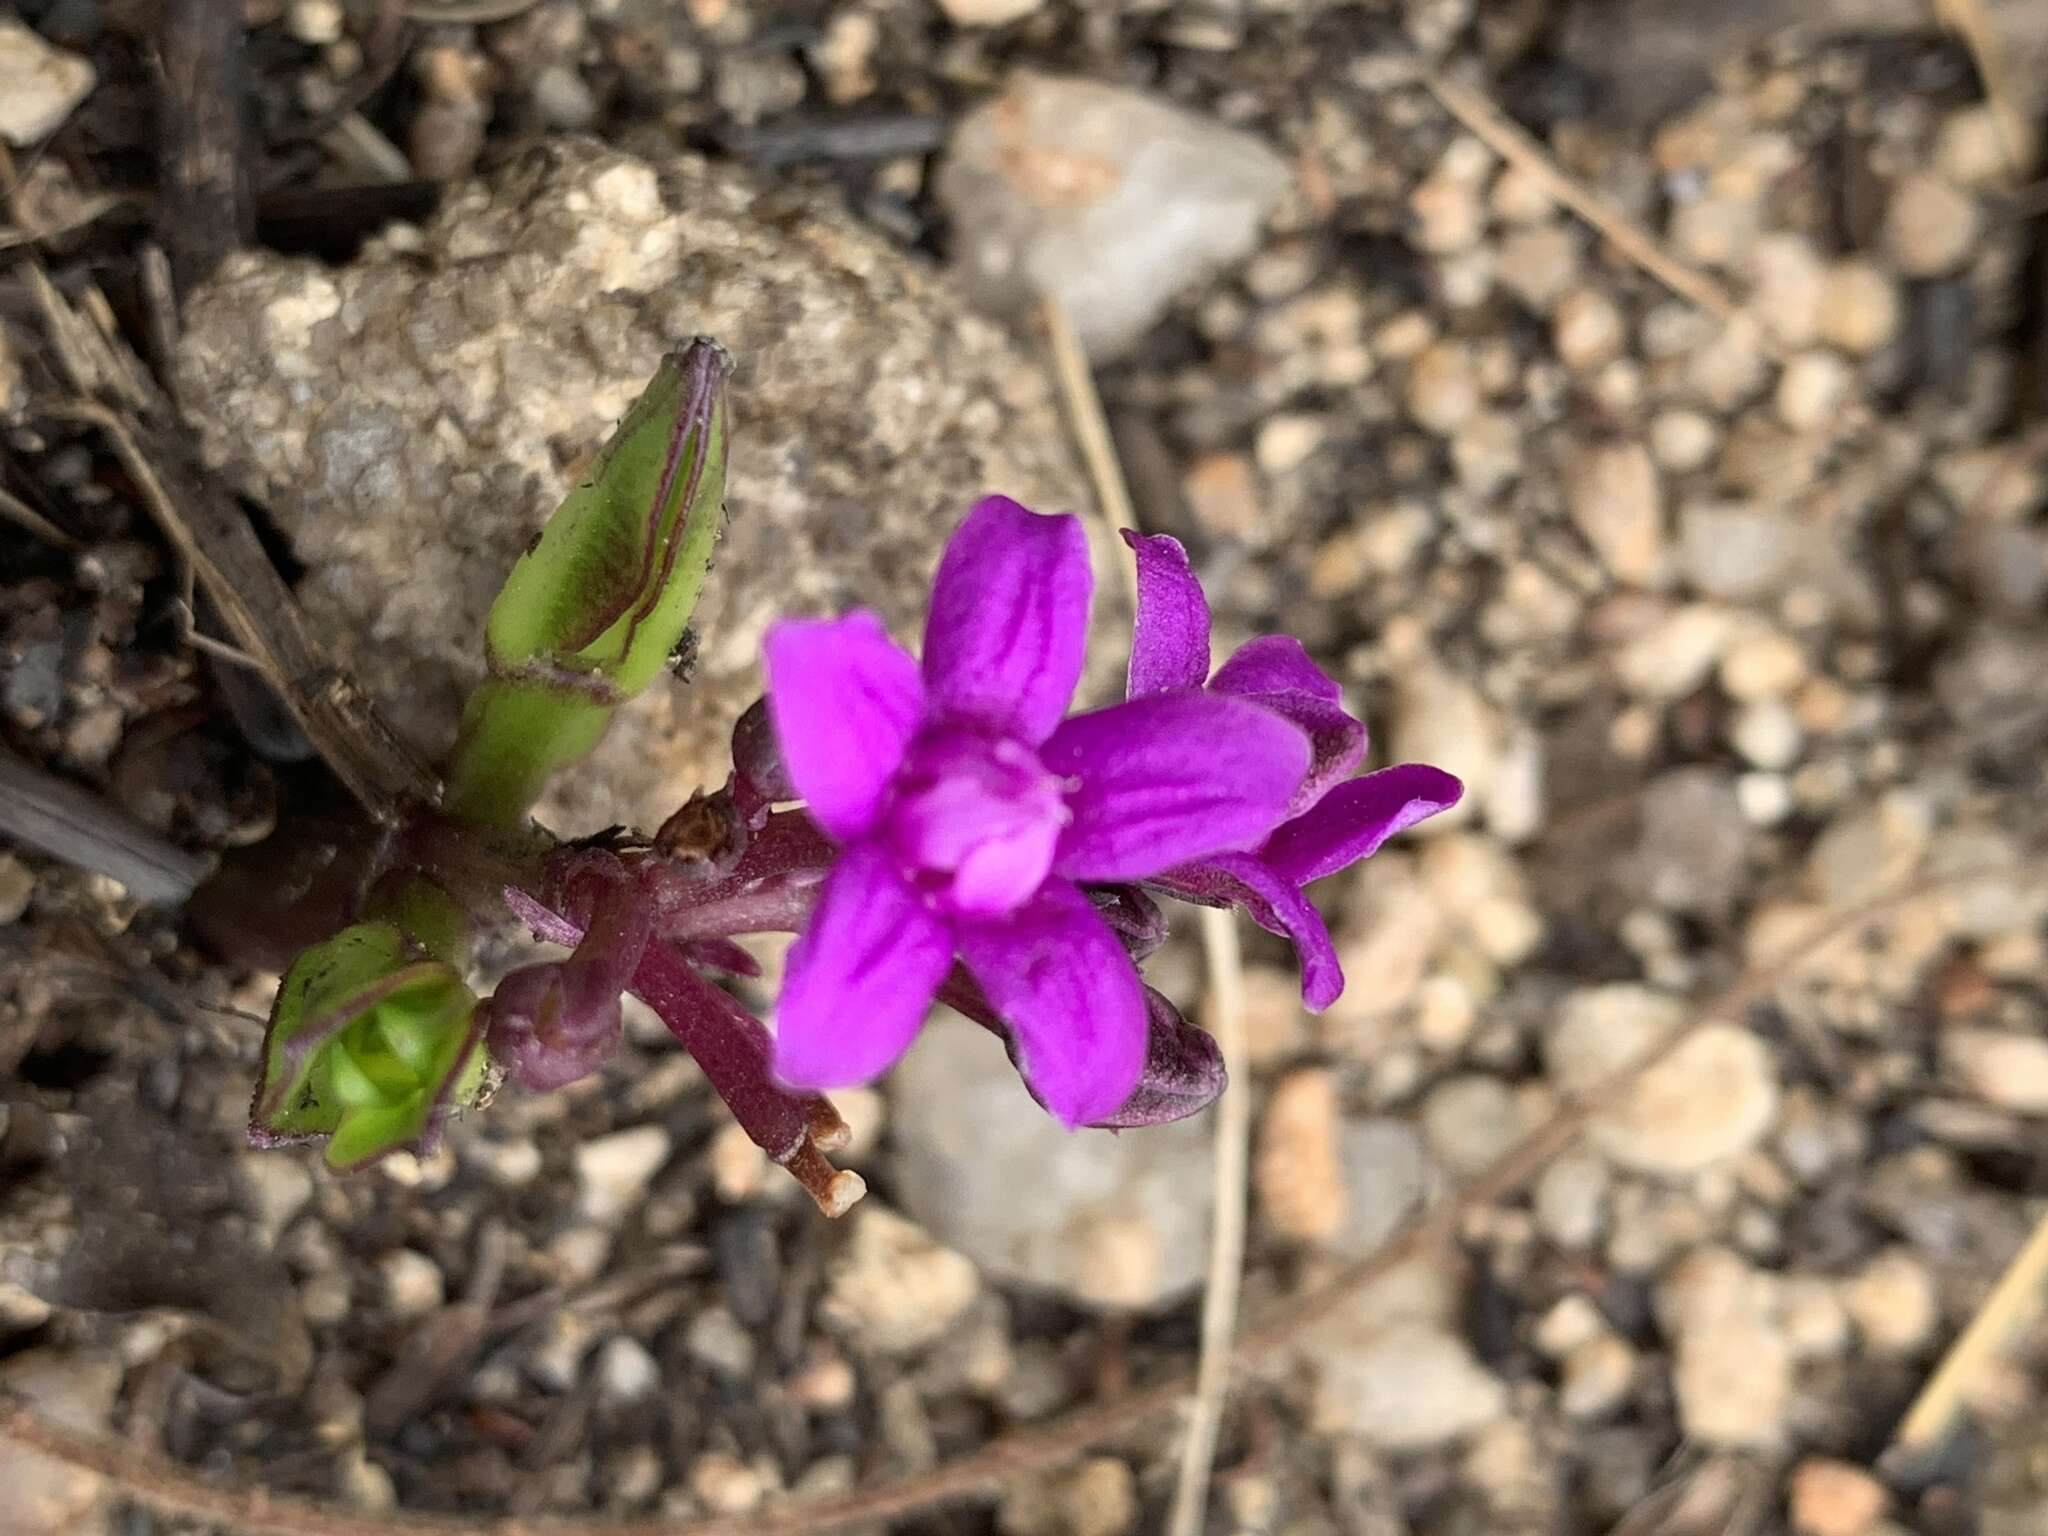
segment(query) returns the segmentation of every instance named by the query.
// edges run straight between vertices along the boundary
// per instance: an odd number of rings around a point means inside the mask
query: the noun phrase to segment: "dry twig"
[[[1123,558],[1119,549],[1120,529],[1135,529],[1138,525],[1093,376],[1079,339],[1058,301],[1048,295],[1041,300],[1041,314],[1048,333],[1055,374],[1098,501],[1097,511],[1109,529],[1111,562],[1121,575],[1125,596],[1135,614],[1137,598],[1136,562]]]
[[[1241,1287],[1246,1226],[1248,1149],[1251,1119],[1242,958],[1233,912],[1206,907],[1200,914],[1211,1003],[1207,1020],[1223,1057],[1230,1088],[1219,1100],[1215,1130],[1213,1223],[1205,1287],[1194,1399],[1167,1528],[1168,1536],[1199,1536],[1206,1515],[1208,1486],[1228,1388]]]
[[[181,849],[99,795],[55,777],[0,748],[0,834],[80,868],[103,874],[119,882],[136,901],[149,906],[182,902],[208,873],[210,861]]]
[[[211,1522],[243,1536],[815,1536],[854,1525],[893,1519],[989,1491],[1016,1477],[1056,1466],[1177,1406],[1192,1386],[1192,1372],[1182,1371],[1143,1388],[1082,1407],[1055,1420],[1002,1434],[974,1453],[878,1487],[808,1500],[753,1514],[688,1521],[460,1520],[445,1516],[360,1516],[239,1483],[216,1482],[160,1457],[143,1455],[116,1437],[54,1425],[17,1399],[0,1397],[0,1434],[34,1451],[100,1474],[126,1495],[159,1511]],[[1453,1244],[1471,1216],[1521,1191],[1647,1073],[1707,1023],[1739,1015],[1795,976],[1818,952],[1917,899],[1983,879],[2010,879],[2008,865],[1975,866],[1903,884],[1818,924],[1771,963],[1748,970],[1628,1063],[1561,1105],[1551,1118],[1513,1145],[1451,1196],[1319,1288],[1282,1302],[1261,1325],[1240,1337],[1233,1357],[1241,1366],[1279,1355],[1377,1280],[1417,1257]]]
[[[1931,1451],[1944,1437],[1974,1387],[2004,1344],[2041,1310],[2048,1285],[2048,1213],[2043,1216],[1972,1319],[1956,1339],[1906,1413],[1894,1435],[1895,1450],[1910,1454]]]
[[[1423,83],[1450,114],[1504,159],[1538,181],[1555,198],[1600,233],[1616,249],[1678,295],[1725,320],[1733,316],[1737,308],[1728,293],[1711,277],[1671,255],[1652,235],[1566,172],[1541,144],[1491,104],[1480,93],[1431,69],[1422,74]]]

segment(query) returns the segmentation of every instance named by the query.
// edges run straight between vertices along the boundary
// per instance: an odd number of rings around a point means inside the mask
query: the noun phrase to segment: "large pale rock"
[[[978,299],[997,312],[1023,312],[1048,293],[1059,300],[1090,356],[1109,357],[1137,340],[1180,289],[1251,253],[1264,218],[1287,182],[1285,163],[1259,140],[1139,92],[1078,78],[1021,73],[1001,95],[961,120],[936,188],[954,221],[958,264]]]
[[[956,1017],[939,1017],[928,1027],[893,1076],[891,1087],[904,1111],[893,1118],[893,1186],[904,1209],[937,1241],[965,1255],[988,1275],[1065,1294],[1085,1304],[1118,1309],[1150,1309],[1188,1293],[1202,1277],[1213,1185],[1207,1116],[1120,1134],[1096,1130],[1069,1131],[1030,1098],[996,1039]]]
[[[208,458],[231,466],[274,517],[306,571],[298,592],[318,626],[401,726],[432,750],[450,742],[463,693],[482,670],[482,620],[503,576],[671,344],[700,332],[733,351],[731,521],[694,624],[701,638],[691,686],[657,685],[625,712],[591,764],[565,779],[541,813],[562,832],[658,820],[699,785],[723,782],[725,735],[758,688],[758,642],[774,617],[873,606],[902,638],[915,638],[936,556],[953,524],[977,495],[998,490],[1045,509],[1080,508],[1084,497],[1044,371],[936,277],[816,196],[761,188],[738,172],[686,156],[655,164],[572,140],[531,152],[493,179],[457,186],[415,239],[385,241],[341,270],[256,252],[237,257],[188,305],[179,383]]]

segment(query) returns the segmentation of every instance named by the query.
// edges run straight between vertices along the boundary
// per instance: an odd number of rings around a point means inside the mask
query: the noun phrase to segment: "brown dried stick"
[[[0,838],[11,839],[83,869],[106,875],[119,882],[135,900],[150,905],[181,903],[210,871],[210,861],[181,849],[97,794],[45,772],[0,748]]]
[[[143,1454],[116,1438],[52,1424],[16,1398],[0,1395],[0,1437],[106,1477],[126,1495],[162,1512],[211,1522],[246,1536],[816,1536],[848,1526],[897,1518],[992,1489],[1012,1478],[1058,1465],[1174,1407],[1193,1386],[1193,1372],[1184,1370],[1142,1389],[1080,1408],[1053,1422],[1006,1433],[970,1455],[874,1489],[804,1501],[758,1514],[691,1521],[592,1522],[506,1518],[463,1521],[441,1516],[377,1517],[351,1514],[242,1484],[207,1480],[161,1457]],[[1255,1364],[1280,1353],[1386,1273],[1424,1253],[1453,1242],[1468,1217],[1525,1187],[1600,1114],[1707,1022],[1738,1014],[1785,983],[1820,950],[1910,901],[1983,878],[2010,878],[2009,866],[1975,866],[1898,886],[1815,927],[1777,961],[1746,972],[1636,1058],[1564,1105],[1454,1195],[1325,1285],[1280,1305],[1266,1323],[1240,1338],[1234,1357],[1240,1365]]]
[[[164,0],[158,36],[162,75],[159,116],[161,202],[159,231],[179,289],[188,291],[254,232],[254,203],[243,146],[245,82],[243,7],[214,0]]]
[[[1589,224],[1625,256],[1682,297],[1723,319],[1731,318],[1737,308],[1728,293],[1711,278],[1667,252],[1654,237],[1562,169],[1544,147],[1476,91],[1434,71],[1424,71],[1422,81],[1445,109],[1504,159],[1538,181],[1555,198]]]
[[[238,506],[159,429],[128,421],[96,403],[79,400],[56,413],[92,425],[104,435],[179,557],[189,563],[241,650],[257,661],[324,759],[375,819],[395,822],[409,805],[431,804],[439,796],[437,779],[377,713],[368,696],[332,664]]]

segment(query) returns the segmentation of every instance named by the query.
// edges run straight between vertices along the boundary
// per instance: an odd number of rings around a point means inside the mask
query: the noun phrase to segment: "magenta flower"
[[[1004,1024],[1033,1092],[1070,1126],[1106,1119],[1126,1103],[1146,1063],[1149,1005],[1134,962],[1081,883],[1144,881],[1266,846],[1312,774],[1311,734],[1262,698],[1221,688],[1151,689],[1109,708],[1064,719],[1082,667],[1092,583],[1084,532],[1074,516],[1039,516],[1005,497],[980,501],[950,542],[937,572],[921,665],[891,641],[873,613],[774,625],[765,643],[769,709],[790,781],[839,851],[807,927],[791,950],[778,1008],[775,1070],[794,1087],[825,1088],[872,1080],[907,1048],[958,957]]]
[[[1313,745],[1312,763],[1288,805],[1288,817],[1256,848],[1199,856],[1151,878],[1148,883],[1187,900],[1240,906],[1261,926],[1292,941],[1300,961],[1305,1004],[1318,1012],[1337,1000],[1345,980],[1328,929],[1302,888],[1371,855],[1390,837],[1457,803],[1463,790],[1459,779],[1435,767],[1408,763],[1350,779],[1367,748],[1367,729],[1344,710],[1338,685],[1318,668],[1291,636],[1262,636],[1243,645],[1210,677],[1210,611],[1183,548],[1175,538],[1124,533],[1138,566],[1139,597],[1127,689],[1130,699],[1224,697],[1248,701],[1294,722]]]

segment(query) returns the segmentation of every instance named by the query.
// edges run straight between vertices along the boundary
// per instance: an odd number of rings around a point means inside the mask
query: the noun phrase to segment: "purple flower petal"
[[[1172,871],[1157,883],[1175,894],[1239,906],[1260,926],[1291,941],[1300,963],[1304,1004],[1313,1012],[1321,1012],[1339,997],[1346,982],[1333,941],[1321,915],[1296,884],[1272,866],[1263,855],[1228,854]]]
[[[1311,660],[1299,641],[1285,634],[1258,637],[1244,644],[1218,669],[1208,686],[1219,692],[1240,695],[1302,692],[1333,703],[1341,699],[1341,687]]]
[[[1261,852],[1261,858],[1294,885],[1306,885],[1370,855],[1390,837],[1455,804],[1462,795],[1462,784],[1455,776],[1424,764],[1393,766],[1337,785],[1312,809],[1281,827]]]
[[[789,778],[824,829],[843,841],[857,838],[873,825],[889,780],[900,763],[923,710],[923,691],[915,661],[889,638],[877,615],[861,610],[838,620],[786,621],[771,626],[764,643],[769,709]]]
[[[904,883],[886,849],[859,843],[847,849],[829,877],[807,929],[791,948],[777,1008],[776,1074],[792,1086],[821,1089],[869,1082],[886,1070],[912,1041],[952,960],[951,934]]]
[[[1289,804],[1289,815],[1300,815],[1351,774],[1366,754],[1367,728],[1344,709],[1339,686],[1322,671],[1293,637],[1278,635],[1258,638],[1245,644],[1220,668],[1209,686],[1213,691],[1249,699],[1292,721],[1308,735],[1312,750],[1311,768]]]
[[[1124,529],[1121,536],[1134,553],[1137,577],[1137,602],[1126,696],[1136,698],[1160,692],[1200,688],[1208,676],[1211,618],[1208,603],[1191,569],[1184,546],[1168,535],[1146,536]]]
[[[1092,583],[1085,532],[1073,515],[1042,516],[1005,497],[991,496],[979,502],[950,540],[936,575],[924,642],[923,675],[934,701],[946,714],[1015,736],[1034,746],[1045,739],[1066,711],[1082,669]]]
[[[1208,854],[1256,847],[1282,818],[1309,765],[1309,743],[1297,727],[1267,710],[1242,700],[1201,693],[1171,693],[1134,700],[1070,719],[1047,741],[1040,755],[1049,771],[1075,782],[1066,802],[1073,819],[1062,835],[1054,865],[1055,872],[1075,880],[1112,881],[1140,879]]]
[[[1031,903],[1001,920],[962,923],[959,934],[961,953],[987,1000],[1008,1026],[1031,1091],[1064,1123],[1074,1127],[1109,1116],[1125,1102],[1140,1076],[1147,1049],[1147,1011],[1136,967],[1077,886],[1051,879]]]
[[[1367,751],[1367,730],[1339,704],[1302,691],[1250,694],[1243,697],[1291,721],[1310,739],[1311,761],[1307,774],[1290,800],[1288,815],[1302,814],[1353,773]]]

